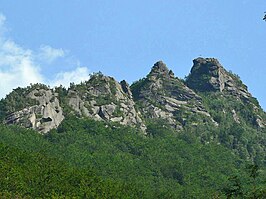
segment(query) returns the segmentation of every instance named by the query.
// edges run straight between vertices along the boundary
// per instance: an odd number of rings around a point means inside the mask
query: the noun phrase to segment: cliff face
[[[145,132],[147,123],[152,120],[163,120],[178,131],[187,126],[196,126],[202,124],[207,124],[211,126],[216,127],[223,122],[222,118],[224,113],[224,118],[230,118],[237,124],[246,123],[257,128],[265,128],[265,114],[256,99],[248,92],[247,88],[238,77],[227,71],[224,68],[216,59],[210,58],[198,58],[192,61],[194,64],[188,77],[185,81],[175,77],[174,73],[161,61],[155,63],[150,72],[146,77],[136,82],[129,86],[126,81],[118,82],[113,78],[97,73],[91,76],[88,81],[82,83],[77,85],[73,85],[68,89],[64,89],[65,94],[61,96],[60,92],[56,89],[51,89],[44,85],[39,84],[23,89],[16,89],[0,102],[1,111],[0,114],[6,124],[18,124],[28,128],[32,128],[42,133],[46,133],[60,124],[68,114],[74,114],[80,117],[88,117],[97,120],[116,122],[138,128]]]
[[[50,130],[57,127],[64,119],[63,112],[56,94],[53,90],[46,88],[48,89],[35,89],[30,92],[26,95],[26,100],[32,100],[36,103],[22,109],[9,114],[6,118],[4,122],[7,124],[18,124],[23,126],[27,128],[32,128],[42,133],[46,133]]]
[[[223,99],[229,103],[231,101],[235,103],[230,106],[217,110],[225,112],[230,113],[229,117],[231,117],[237,123],[248,122],[260,128],[265,127],[265,114],[262,110],[258,102],[248,91],[247,86],[243,84],[239,77],[225,70],[218,60],[213,58],[198,58],[192,61],[194,64],[188,77],[186,81],[187,86],[199,93],[203,95],[207,92],[211,97],[216,98]],[[243,110],[247,110],[245,112],[250,112],[248,118],[244,118],[241,122],[240,119],[245,114]],[[235,106],[238,104],[238,107]],[[215,99],[212,100],[215,101]]]
[[[155,63],[147,77],[136,83],[131,86],[135,101],[139,105],[142,115],[147,119],[162,119],[167,121],[170,125],[176,129],[182,129],[186,125],[196,124],[200,122],[202,123],[205,122],[210,121],[214,124],[217,125],[213,120],[210,115],[203,106],[201,97],[192,90],[185,85],[182,81],[175,77],[173,72],[167,68],[163,62],[159,61],[160,62]],[[193,115],[198,115],[199,117],[193,120],[190,116]]]
[[[252,96],[247,90],[247,88],[241,81],[238,77],[232,74],[225,70],[223,66],[221,65],[217,59],[211,58],[198,58],[192,61],[194,64],[188,77],[186,82],[189,87],[197,91],[213,91],[226,92],[232,95],[237,96],[243,99],[248,99]]]
[[[112,77],[105,76],[101,74],[94,74],[88,81],[84,83],[73,87],[69,89],[67,97],[68,99],[68,105],[78,114],[82,116],[89,117],[98,120],[117,122],[124,125],[129,125],[134,127],[138,127],[145,131],[146,127],[144,122],[142,121],[140,113],[135,109],[135,103],[133,99],[131,91],[126,81],[123,81],[119,83]]]

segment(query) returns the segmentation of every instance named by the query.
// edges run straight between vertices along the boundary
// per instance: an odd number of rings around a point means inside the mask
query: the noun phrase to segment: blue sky
[[[192,65],[192,60],[200,56],[217,58],[225,68],[239,75],[244,83],[248,85],[250,92],[258,99],[265,110],[266,106],[266,61],[266,22],[261,20],[266,10],[266,1],[250,0],[169,0],[165,1],[153,0],[71,0],[47,0],[43,1],[29,0],[18,1],[14,0],[0,1],[0,97],[3,97],[14,88],[18,86],[25,86],[30,83],[41,82],[53,85],[61,84],[66,85],[71,81],[79,82],[88,78],[89,73],[100,71],[119,80],[125,79],[130,83],[143,77],[149,72],[152,65],[158,60],[162,60],[174,71],[177,76],[182,78],[189,73]]]

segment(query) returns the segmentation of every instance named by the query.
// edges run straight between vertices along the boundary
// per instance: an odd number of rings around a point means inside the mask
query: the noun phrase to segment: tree
[[[228,178],[228,184],[226,188],[224,188],[224,191],[226,195],[227,199],[229,199],[235,197],[240,197],[240,199],[243,195],[242,183],[241,182],[238,176],[235,175]]]

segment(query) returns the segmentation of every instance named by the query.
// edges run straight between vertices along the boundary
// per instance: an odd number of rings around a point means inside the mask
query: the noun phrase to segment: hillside
[[[71,84],[69,88],[60,87],[54,88],[41,84],[36,84],[23,88],[17,88],[0,101],[0,117],[2,121],[0,134],[1,148],[10,150],[11,165],[16,165],[17,172],[20,178],[3,185],[0,192],[7,195],[12,194],[14,190],[21,197],[41,197],[42,193],[38,189],[26,190],[31,180],[19,173],[29,171],[28,165],[40,155],[44,156],[44,162],[51,161],[54,166],[49,178],[58,180],[54,174],[60,164],[67,171],[61,174],[67,183],[66,187],[58,186],[62,182],[57,181],[46,197],[50,197],[54,194],[63,197],[67,196],[81,198],[83,193],[94,198],[200,198],[224,198],[229,195],[241,198],[249,198],[253,197],[261,198],[265,197],[266,141],[266,114],[238,76],[228,71],[215,58],[198,58],[193,61],[193,65],[190,73],[185,80],[175,77],[174,73],[161,61],[155,63],[147,76],[129,85],[125,80],[118,82],[112,77],[106,76],[99,72],[91,75],[88,80],[79,84]],[[82,172],[89,166],[92,173],[85,175],[92,175],[93,182],[88,182],[88,190],[84,191]],[[73,169],[79,172],[78,187],[72,187],[70,176]],[[5,179],[14,174],[2,169],[1,178]],[[26,160],[23,164],[15,158],[24,155]],[[256,176],[252,176],[248,168],[255,168]],[[39,170],[32,174],[33,179],[41,175]],[[15,187],[16,182],[22,182],[23,188]],[[8,167],[12,167],[2,159],[0,163]],[[73,192],[67,192],[69,186]],[[37,164],[32,167],[40,168]],[[132,189],[126,190],[128,186]]]

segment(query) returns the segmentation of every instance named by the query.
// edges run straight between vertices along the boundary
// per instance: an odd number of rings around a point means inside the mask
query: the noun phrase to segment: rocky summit
[[[214,124],[216,124],[210,115],[206,110],[202,102],[202,98],[198,95],[191,89],[187,87],[183,81],[174,76],[174,73],[166,67],[166,65],[160,61],[155,63],[147,77],[135,83],[131,87],[132,91],[134,95],[134,99],[139,106],[142,114],[145,119],[162,119],[166,121],[173,127],[176,129],[182,129],[186,125],[193,124],[195,125],[199,122],[205,122],[210,121]],[[190,120],[189,114],[195,114],[199,115],[199,120]]]
[[[247,86],[245,86],[237,76],[225,70],[218,60],[213,58],[208,58],[206,59],[202,58],[198,58],[192,61],[194,64],[191,70],[190,74],[187,79],[187,85],[191,88],[198,91],[214,91],[227,92],[233,95],[238,96],[244,99],[248,99],[252,96],[247,90]]]
[[[244,123],[255,128],[264,128],[266,124],[265,113],[261,108],[258,102],[248,91],[247,86],[244,85],[238,76],[229,72],[221,65],[217,59],[211,58],[198,58],[193,61],[193,66],[189,75],[185,80],[180,79],[161,61],[156,62],[147,76],[137,81],[130,85],[124,80],[121,82],[116,81],[113,77],[106,76],[99,72],[91,75],[88,80],[77,85],[73,84],[68,89],[61,87],[52,89],[47,86],[40,84],[35,84],[25,88],[20,88],[16,89],[0,101],[0,119],[6,124],[17,124],[28,128],[32,128],[42,133],[48,133],[52,128],[57,128],[64,119],[70,114],[80,117],[88,117],[96,120],[108,122],[114,122],[138,128],[145,133],[147,124],[152,121],[162,120],[177,132],[189,126],[207,125],[219,128],[220,123],[224,123],[221,114],[225,117],[230,118],[237,124]]]
[[[217,98],[223,99],[228,101],[231,100],[234,102],[234,105],[228,107],[224,107],[221,111],[226,112],[230,112],[235,122],[240,123],[239,116],[243,115],[243,109],[235,108],[236,104],[240,104],[245,109],[249,108],[252,113],[249,120],[256,126],[261,127],[265,127],[265,114],[262,110],[258,102],[248,91],[247,86],[243,84],[239,77],[231,72],[226,71],[224,67],[220,64],[218,60],[213,58],[198,58],[193,61],[193,66],[190,73],[187,78],[186,82],[187,86],[196,91],[196,92],[205,93]]]

